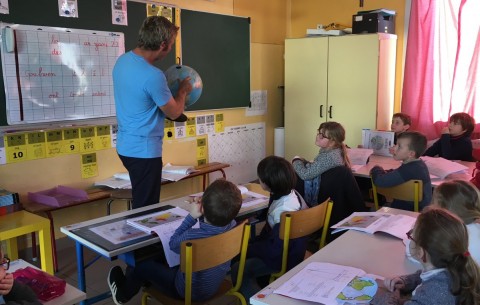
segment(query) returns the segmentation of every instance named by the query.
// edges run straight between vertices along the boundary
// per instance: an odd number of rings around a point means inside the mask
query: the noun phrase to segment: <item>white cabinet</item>
[[[315,144],[316,131],[321,123],[327,121],[335,121],[341,123],[346,130],[346,144],[353,148],[361,143],[361,132],[363,128],[389,130],[393,110],[396,48],[396,35],[380,33],[376,34],[351,35],[332,37],[313,37],[285,40],[285,157],[290,160],[297,155],[313,159],[319,149]]]

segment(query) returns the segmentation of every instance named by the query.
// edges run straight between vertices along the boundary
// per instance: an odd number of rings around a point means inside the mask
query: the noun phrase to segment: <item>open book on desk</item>
[[[466,171],[468,170],[468,167],[456,162],[451,161],[440,157],[434,157],[422,156],[421,158],[427,166],[430,174],[432,178],[446,179],[444,178],[451,174]]]
[[[194,168],[194,166],[178,166],[172,165],[168,162],[162,169],[162,179],[168,180],[171,181],[178,181],[197,171],[199,171]]]
[[[406,236],[406,234],[413,226],[417,218],[405,215],[396,215],[378,212],[354,212],[353,214],[331,227],[333,230],[331,234],[350,229],[365,232],[371,234],[378,232],[386,233],[403,240]]]
[[[171,268],[172,267],[180,264],[180,255],[171,250],[169,244],[171,236],[173,235],[175,231],[181,224],[183,220],[189,213],[188,211],[187,211],[177,207],[171,209],[157,212],[145,215],[139,217],[131,218],[126,221],[129,225],[148,233],[156,233],[161,240],[167,262]],[[198,226],[198,223],[193,227]]]
[[[265,304],[271,294],[278,294],[296,299],[309,301],[326,305],[330,305],[348,304],[362,303],[366,304],[370,302],[377,291],[378,286],[373,276],[366,277],[364,271],[360,269],[352,267],[320,262],[311,262],[276,289],[273,289],[268,287],[255,295],[250,300],[251,305],[261,305]]]

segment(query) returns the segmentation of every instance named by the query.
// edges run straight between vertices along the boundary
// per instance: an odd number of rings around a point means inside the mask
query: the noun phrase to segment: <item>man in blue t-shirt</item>
[[[172,49],[179,28],[173,25],[167,18],[156,16],[146,18],[139,32],[139,38],[136,48],[124,54],[118,58],[113,69],[113,80],[115,101],[118,125],[117,142],[117,152],[123,164],[129,173],[132,186],[133,206],[135,208],[158,203],[160,196],[162,160],[162,148],[164,132],[164,118],[176,119],[181,116],[185,107],[185,99],[192,89],[189,77],[181,80],[177,96],[173,97],[168,87],[164,73],[152,64],[156,61],[162,60]]]

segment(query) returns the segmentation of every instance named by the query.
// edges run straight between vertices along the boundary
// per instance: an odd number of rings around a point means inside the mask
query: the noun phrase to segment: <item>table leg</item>
[[[6,245],[7,249],[6,249],[8,256],[11,260],[15,260],[18,259],[18,252],[17,237],[14,237],[6,240]]]
[[[58,264],[56,246],[55,231],[53,217],[50,211],[47,211],[45,212],[50,222],[50,232],[51,236],[52,252],[54,268],[55,272],[58,272]]]
[[[50,223],[45,224],[39,231],[39,239],[40,253],[41,265],[42,269],[50,274],[54,274],[52,251],[51,239],[50,230]]]

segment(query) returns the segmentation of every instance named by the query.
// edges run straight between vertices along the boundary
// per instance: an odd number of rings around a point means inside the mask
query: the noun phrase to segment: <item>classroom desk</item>
[[[83,291],[86,291],[85,265],[84,263],[83,248],[84,246],[110,260],[120,258],[126,261],[127,263],[132,264],[133,254],[134,250],[140,249],[160,242],[160,238],[154,235],[150,235],[128,243],[123,246],[110,250],[98,243],[93,242],[94,238],[98,240],[98,236],[92,234],[93,239],[84,234],[79,234],[80,231],[84,231],[88,228],[109,222],[113,222],[144,214],[148,214],[158,209],[174,207],[179,207],[188,210],[189,206],[188,200],[190,196],[185,196],[177,199],[170,200],[153,205],[123,212],[79,223],[61,227],[60,230],[69,237],[75,240],[76,246],[77,261],[78,283],[78,288]],[[268,206],[268,199],[258,205],[242,208],[237,216],[241,219],[254,214],[264,209]],[[91,298],[81,302],[81,304],[91,304],[110,297],[110,291]],[[247,188],[252,191],[258,193],[268,196],[267,192],[261,191],[261,187],[257,184],[247,184]]]
[[[58,264],[57,257],[54,225],[54,221],[52,213],[58,210],[75,206],[81,205],[108,198],[110,197],[111,189],[108,189],[95,187],[87,191],[88,198],[85,200],[78,201],[66,206],[55,207],[29,201],[22,203],[24,209],[35,214],[45,213],[50,222],[51,238],[54,270],[58,272]],[[224,169],[230,166],[229,164],[216,162],[206,164],[195,167],[197,171],[180,180],[180,181],[190,179],[195,177],[202,176],[203,180],[203,191],[206,187],[206,178],[207,174],[213,173],[218,171],[222,173],[223,178],[227,178]],[[36,246],[35,235],[32,233],[32,245],[33,257],[36,257]],[[162,180],[162,185],[164,185],[177,182],[175,181]]]
[[[385,170],[394,169],[398,168],[401,164],[401,162],[395,160],[391,157],[374,155],[370,155],[369,161],[366,165],[361,167],[353,173],[355,176],[363,178],[370,178],[370,171],[373,167],[377,165],[382,166]],[[439,185],[443,182],[449,180],[457,179],[458,180],[464,180],[469,181],[472,177],[472,173],[475,167],[475,162],[461,161],[457,162],[469,168],[467,173],[456,173],[448,175],[445,179],[432,179],[432,186],[434,187]]]
[[[257,295],[261,293],[267,295],[261,301],[257,298],[252,302],[255,296],[251,298],[252,304],[267,305],[301,305],[314,304],[311,302],[298,300],[271,293],[277,288],[302,269],[309,263],[314,262],[323,262],[350,266],[362,269],[368,274],[372,274],[387,277],[412,273],[421,268],[421,264],[416,264],[407,259],[405,255],[405,247],[402,240],[389,235],[380,233],[372,234],[349,230],[301,263],[260,291]],[[416,217],[418,213],[388,208],[384,207],[378,211],[396,214],[403,214]]]
[[[67,283],[66,282],[65,293],[60,296],[49,301],[43,302],[42,300],[42,304],[47,305],[72,305],[77,303],[85,299],[86,299],[86,293],[74,287]],[[10,273],[12,273],[19,269],[29,267],[37,268],[36,267],[21,259],[10,262],[10,267],[8,271]]]
[[[39,243],[40,249],[40,258],[42,270],[51,274],[54,272],[51,246],[50,225],[49,221],[45,218],[22,210],[20,211],[0,216],[0,241],[6,240],[7,244],[8,250],[11,259],[17,259],[18,257],[17,237],[28,234],[38,232],[40,241]]]

